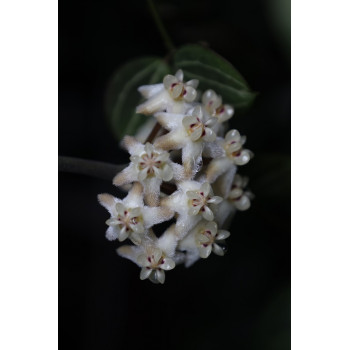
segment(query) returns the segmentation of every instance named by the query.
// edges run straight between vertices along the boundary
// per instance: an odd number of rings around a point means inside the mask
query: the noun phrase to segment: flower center
[[[193,207],[198,207],[201,209],[198,209],[204,211],[204,207],[207,203],[207,197],[205,197],[203,192],[196,192],[200,195],[196,198],[190,199],[189,201],[189,205]]]
[[[119,214],[117,218],[120,222],[120,226],[124,226],[127,232],[131,230],[132,230],[132,225],[137,225],[141,220],[141,218],[139,217],[131,216],[129,211],[128,210],[124,210],[124,212]]]
[[[153,254],[147,257],[147,259],[151,265],[146,268],[151,269],[160,269],[159,265],[163,264],[164,262],[164,256],[162,255],[157,262]]]
[[[197,116],[196,119],[198,121],[191,124],[190,124],[187,130],[188,134],[190,135],[194,132],[198,133],[198,134],[200,133],[200,137],[206,136],[205,135],[205,126]],[[201,133],[199,131],[197,130],[201,130]]]
[[[240,156],[242,149],[242,145],[237,141],[230,141],[225,144],[225,149],[227,156],[231,158],[236,158],[234,157]],[[237,147],[234,147],[232,146],[236,144]],[[231,150],[234,149],[233,151]]]
[[[211,231],[209,230],[204,230],[201,234],[207,237],[209,241],[208,241],[204,243],[202,243],[203,248],[204,247],[208,247],[206,246],[211,245],[215,242],[215,236],[217,235],[212,235]]]
[[[160,169],[162,165],[162,163],[159,159],[158,161],[157,158],[159,155],[160,154],[154,153],[152,151],[151,155],[148,155],[147,153],[141,156],[141,160],[139,164],[140,170],[147,169],[147,174],[151,176],[154,175],[154,171],[153,167]]]

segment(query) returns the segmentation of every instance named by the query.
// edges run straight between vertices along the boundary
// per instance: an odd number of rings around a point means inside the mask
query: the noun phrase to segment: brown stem
[[[145,142],[146,144],[147,142],[151,143],[153,142],[157,134],[160,130],[162,128],[160,124],[157,122],[154,126],[148,137]]]

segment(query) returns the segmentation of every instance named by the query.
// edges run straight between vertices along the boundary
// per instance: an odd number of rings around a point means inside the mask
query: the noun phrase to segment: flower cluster
[[[237,168],[249,162],[252,156],[251,152],[244,148],[245,138],[235,129],[227,131],[227,121],[234,115],[234,109],[231,105],[223,104],[221,97],[212,90],[208,90],[203,93],[200,101],[197,89],[199,83],[196,79],[184,82],[183,72],[179,69],[174,76],[168,74],[160,84],[141,86],[138,91],[147,100],[135,109],[139,113],[153,116],[158,127],[151,140],[142,140],[127,135],[121,143],[130,155],[130,164],[112,180],[115,185],[130,190],[123,200],[108,194],[100,194],[97,199],[108,210],[110,217],[106,222],[107,226],[106,239],[123,241],[130,240],[133,244],[119,247],[117,251],[120,256],[130,259],[141,268],[140,278],[163,284],[165,280],[165,272],[182,263],[187,267],[201,258],[208,258],[212,252],[221,257],[225,253],[225,240],[231,233],[221,228],[228,227],[236,210],[246,210],[250,207],[251,193],[245,190],[248,180],[237,174]],[[171,220],[175,221],[163,233],[155,235],[153,226]]]

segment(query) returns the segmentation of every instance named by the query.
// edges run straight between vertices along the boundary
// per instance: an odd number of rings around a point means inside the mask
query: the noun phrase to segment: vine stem
[[[79,174],[86,175],[105,180],[111,181],[116,174],[122,170],[128,165],[124,164],[118,165],[102,162],[72,157],[58,156],[58,171]]]
[[[164,44],[166,47],[170,52],[175,50],[175,47],[162,22],[159,15],[153,0],[147,0],[148,5],[149,9],[162,38],[163,38]]]

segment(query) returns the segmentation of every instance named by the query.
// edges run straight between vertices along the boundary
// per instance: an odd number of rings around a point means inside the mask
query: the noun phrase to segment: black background
[[[290,44],[287,18],[276,13],[275,0],[221,1],[180,1],[157,2],[166,27],[177,46],[187,43],[204,42],[235,65],[259,95],[252,109],[244,115],[233,116],[230,124],[248,137],[247,148],[252,149],[256,157],[240,172],[250,177],[250,188],[256,197],[249,211],[238,213],[234,219],[228,244],[228,253],[223,257],[211,256],[188,269],[180,266],[166,274],[166,283],[162,286],[139,280],[139,267],[115,254],[115,250],[120,244],[105,240],[107,212],[97,202],[97,194],[105,192],[121,195],[111,182],[65,173],[59,175],[59,348],[94,349],[131,349],[150,346],[169,349],[207,349],[216,348],[281,350],[290,348]],[[106,123],[103,102],[106,87],[111,76],[118,66],[137,56],[146,55],[165,55],[166,51],[144,1],[77,1],[59,0],[59,154],[116,163],[128,163],[128,154],[120,150]]]

